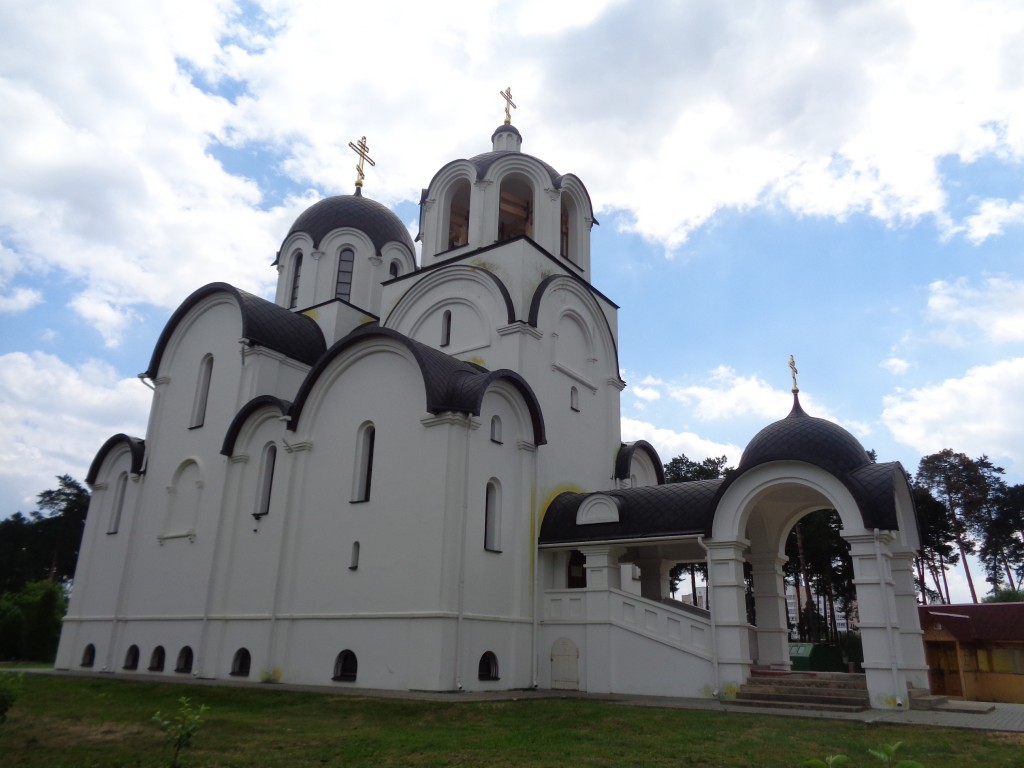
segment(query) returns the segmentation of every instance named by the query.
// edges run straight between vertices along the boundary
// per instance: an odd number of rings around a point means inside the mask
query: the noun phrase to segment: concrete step
[[[737,700],[769,702],[774,703],[804,703],[818,705],[835,705],[861,707],[867,707],[869,703],[868,697],[864,695],[843,695],[835,692],[825,691],[815,693],[778,691],[770,692],[759,690],[745,690],[741,687],[736,696]]]
[[[751,676],[746,683],[752,687],[765,687],[769,688],[780,687],[795,690],[810,690],[821,689],[855,691],[867,691],[866,682],[863,678],[856,680],[839,680],[808,678],[793,679],[781,677],[767,677]]]
[[[841,712],[854,712],[866,710],[870,705],[865,676],[860,674],[793,672],[757,669],[740,689],[734,703],[745,706]]]
[[[826,704],[796,701],[777,701],[753,699],[738,699],[726,702],[730,705],[745,707],[755,707],[771,709],[779,709],[805,711],[830,712],[844,712],[851,713],[864,711],[868,708],[867,704]]]

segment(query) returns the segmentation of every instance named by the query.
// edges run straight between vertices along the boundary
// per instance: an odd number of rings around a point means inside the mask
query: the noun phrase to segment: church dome
[[[798,395],[794,393],[794,404],[789,416],[762,429],[748,444],[737,467],[738,472],[746,471],[758,465],[773,461],[791,460],[809,463],[820,467],[839,477],[870,463],[870,459],[860,442],[844,428],[828,420],[807,415],[800,406]]]
[[[339,195],[326,198],[312,205],[299,215],[290,229],[286,238],[298,233],[308,234],[312,238],[314,248],[318,248],[322,239],[333,230],[346,227],[357,229],[367,235],[374,244],[375,251],[379,254],[387,243],[397,241],[406,247],[410,253],[416,253],[409,231],[398,216],[385,206],[373,200],[364,197],[358,192],[353,195]]]

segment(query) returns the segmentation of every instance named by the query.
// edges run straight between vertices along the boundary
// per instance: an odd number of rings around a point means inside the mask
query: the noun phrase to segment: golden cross
[[[516,104],[512,101],[511,90],[510,86],[504,91],[500,91],[499,93],[506,102],[505,109],[505,117],[504,124],[508,125],[511,124],[511,117],[510,108],[517,108]]]
[[[364,161],[369,163],[372,166],[376,166],[374,160],[369,157],[366,137],[362,136],[357,143],[349,142],[348,146],[359,156],[359,161],[356,167],[357,173],[355,184],[356,188],[361,188],[365,177],[364,170]]]
[[[795,362],[794,357],[790,354],[789,361],[789,367],[791,371],[792,381],[792,393],[798,393],[799,391],[797,384],[797,378],[796,378],[798,371]]]

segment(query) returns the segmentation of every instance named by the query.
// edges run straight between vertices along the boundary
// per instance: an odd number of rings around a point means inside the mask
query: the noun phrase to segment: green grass
[[[795,766],[804,760],[841,752],[851,757],[847,767],[879,765],[866,750],[902,740],[901,757],[919,761],[929,768],[984,766],[988,768],[1024,767],[1024,740],[1021,735],[763,716],[754,714],[650,708],[573,699],[438,703],[290,691],[271,686],[221,687],[26,674],[23,690],[0,730],[0,767],[83,768],[166,765],[170,755],[165,736],[151,718],[156,711],[175,712],[182,694],[209,708],[193,749],[183,754],[183,762],[193,768],[389,766],[530,766],[560,768],[587,766]]]

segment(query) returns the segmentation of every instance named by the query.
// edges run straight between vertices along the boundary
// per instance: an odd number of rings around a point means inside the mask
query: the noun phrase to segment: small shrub
[[[0,723],[6,722],[7,713],[13,705],[17,697],[21,690],[22,682],[22,674],[4,673],[0,673]]]
[[[260,671],[260,683],[280,683],[282,675],[280,668],[274,667],[273,669]]]
[[[201,705],[197,708],[192,705],[189,697],[179,697],[179,707],[176,714],[167,718],[160,712],[154,714],[153,719],[168,736],[168,740],[173,749],[173,753],[169,768],[179,768],[179,755],[181,750],[192,746],[192,740],[203,724],[202,716],[209,708],[205,705]]]

